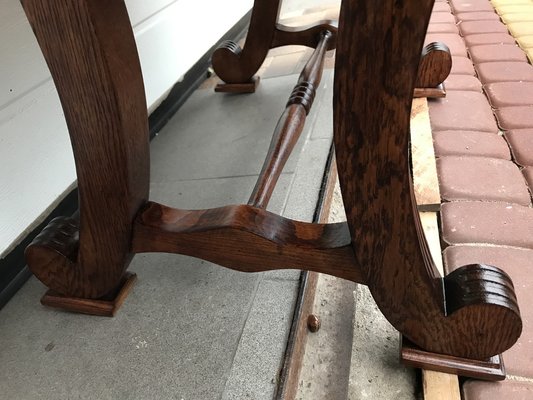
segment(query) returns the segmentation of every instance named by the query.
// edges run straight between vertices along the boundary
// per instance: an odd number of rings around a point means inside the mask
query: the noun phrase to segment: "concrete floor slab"
[[[298,283],[299,271],[278,271],[255,274],[240,273],[185,256],[161,254],[142,254],[136,256],[129,269],[138,273],[139,280],[116,317],[111,319],[72,314],[41,307],[38,300],[46,288],[33,277],[0,312],[0,342],[3,346],[0,356],[0,398],[29,400],[36,399],[198,399],[243,398],[243,392],[255,399],[271,399],[283,356]],[[152,145],[152,172],[151,199],[175,207],[195,209],[245,202],[252,189],[268,146],[274,124],[282,110],[283,101],[296,81],[296,76],[263,80],[261,90],[253,96],[225,96],[201,90],[171,121]],[[282,176],[273,197],[270,209],[307,222],[312,219],[331,142],[327,139],[311,140],[313,124],[309,124],[286,172]],[[218,122],[224,116],[227,123]]]
[[[267,153],[272,133],[285,106],[285,102],[297,80],[297,75],[262,80],[256,93],[243,95],[217,94],[209,89],[197,90],[161,132],[151,143],[152,162],[152,181],[163,182],[170,180],[185,180],[256,175],[261,171],[261,161]],[[286,172],[293,172],[297,158],[293,157],[288,161]]]

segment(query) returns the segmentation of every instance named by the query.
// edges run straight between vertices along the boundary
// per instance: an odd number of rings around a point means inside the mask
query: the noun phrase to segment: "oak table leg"
[[[92,0],[56,0],[23,0],[22,4],[44,55],[58,91],[68,127],[76,165],[79,193],[79,219],[62,217],[54,219],[26,250],[27,261],[32,272],[53,291],[42,300],[48,304],[52,294],[54,306],[72,308],[73,299],[82,298],[85,303],[102,298],[117,291],[121,294],[131,286],[132,278],[126,279],[124,274],[133,255],[130,249],[133,219],[141,206],[148,199],[149,181],[149,158],[147,114],[142,76],[133,33],[125,5],[122,1]],[[120,287],[125,281],[127,286],[121,292]],[[118,305],[113,298],[105,301]],[[102,304],[97,302],[92,305],[96,309]]]
[[[377,1],[357,0],[344,0],[341,7],[337,45],[334,90],[334,141],[341,188],[355,255],[363,277],[381,311],[393,326],[412,342],[428,351],[474,359],[485,359],[508,349],[520,336],[522,325],[513,286],[507,274],[496,267],[475,264],[464,266],[443,278],[436,268],[423,233],[413,194],[408,147],[411,104],[423,42],[434,0],[398,1],[392,0]]]

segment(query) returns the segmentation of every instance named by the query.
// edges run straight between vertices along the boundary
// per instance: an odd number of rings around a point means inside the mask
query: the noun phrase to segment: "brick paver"
[[[502,159],[507,160],[511,159],[509,148],[504,138],[496,133],[476,131],[434,131],[433,134],[435,155],[437,158],[448,156],[476,156]]]
[[[521,338],[504,356],[508,379],[498,383],[469,380],[464,383],[462,390],[464,400],[518,400],[533,399],[533,308],[529,307],[533,300],[533,210],[531,203],[531,189],[533,185],[533,56],[533,0],[450,0],[449,4],[462,40],[467,50],[468,58],[452,54],[453,61],[452,74],[447,81],[448,99],[429,102],[442,201],[441,210],[442,239],[447,246],[443,254],[447,271],[471,263],[485,263],[498,266],[510,274],[515,285],[524,325]],[[455,36],[453,40],[455,49],[462,49]],[[446,10],[442,4],[438,2],[439,13]],[[432,39],[438,39],[439,33],[432,32]],[[477,80],[482,87],[483,95],[479,93]],[[438,19],[446,20],[445,16],[439,14]]]
[[[533,166],[533,129],[518,129],[516,130],[512,130],[505,132],[505,137],[508,142],[513,155],[513,157],[517,164],[524,166]]]
[[[437,159],[437,169],[442,200],[450,201],[469,200],[497,201],[529,206],[531,202],[529,193],[521,173],[517,165],[510,161],[494,158],[466,156],[448,156]],[[480,177],[490,177],[490,179],[480,179]]]
[[[514,376],[529,377],[533,376],[533,340],[527,333],[533,329],[533,308],[529,307],[533,300],[533,274],[530,273],[533,256],[533,250],[507,247],[503,246],[478,246],[452,246],[444,251],[444,260],[448,270],[452,271],[461,266],[476,263],[481,263],[496,266],[502,269],[510,275],[514,283],[524,326],[523,331],[527,334],[523,334],[512,348],[504,353],[507,374]],[[512,398],[504,400],[515,400]]]
[[[519,81],[533,82],[533,66],[524,62],[500,61],[502,62],[490,62],[477,64],[476,67],[480,80],[487,84],[492,83],[514,81]]]

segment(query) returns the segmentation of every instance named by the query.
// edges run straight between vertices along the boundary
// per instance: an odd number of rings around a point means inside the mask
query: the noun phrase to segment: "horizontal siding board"
[[[75,180],[74,163],[68,134],[56,90],[52,81],[47,82],[12,104],[0,111],[0,157],[2,164],[0,171],[0,244],[0,258],[16,244],[32,226],[44,218],[46,211],[62,197]]]

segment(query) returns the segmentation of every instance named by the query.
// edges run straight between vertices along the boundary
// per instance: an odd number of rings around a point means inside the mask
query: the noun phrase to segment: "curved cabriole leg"
[[[149,161],[147,115],[142,77],[132,30],[125,5],[122,1],[92,0],[69,1],[23,0],[22,4],[47,62],[59,94],[70,135],[77,171],[80,211],[79,219],[61,218],[54,220],[34,241],[26,250],[27,261],[33,273],[53,291],[65,296],[88,299],[97,299],[116,290],[131,259],[130,245],[134,215],[147,198],[149,187]]]
[[[279,13],[281,6],[281,0],[255,0],[245,45],[243,49],[238,45],[232,41],[226,41],[213,53],[212,60],[213,68],[219,77],[225,82],[229,84],[241,84],[249,82],[253,76],[258,70],[265,59],[271,46]]]
[[[212,55],[212,66],[218,76],[226,83],[218,86],[216,91],[241,92],[253,92],[259,81],[254,76],[261,66],[271,48],[289,45],[300,45],[314,48],[319,44],[322,32],[326,30],[332,33],[333,37],[328,46],[328,50],[335,49],[335,37],[337,29],[334,21],[325,20],[311,26],[294,28],[277,24],[282,0],[255,0],[245,45],[242,49],[239,45],[232,41],[224,41]]]
[[[385,0],[378,1],[344,0],[341,7],[337,48],[334,93],[334,138],[341,188],[355,255],[363,276],[384,316],[408,339],[428,351],[470,358],[482,359],[502,352],[514,344],[521,332],[521,321],[511,281],[504,272],[496,268],[477,265],[464,266],[443,280],[435,268],[425,240],[414,201],[409,170],[408,140],[410,110],[424,36],[434,0],[407,1]]]

